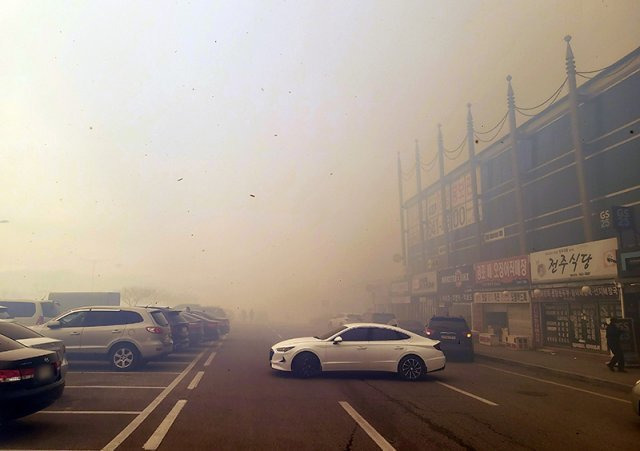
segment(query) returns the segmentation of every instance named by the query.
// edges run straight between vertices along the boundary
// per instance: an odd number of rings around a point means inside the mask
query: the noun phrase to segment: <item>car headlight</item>
[[[281,352],[287,352],[295,347],[296,346],[286,346],[282,347],[276,348],[276,351]]]
[[[640,380],[636,381],[634,385],[639,385],[640,384]]]

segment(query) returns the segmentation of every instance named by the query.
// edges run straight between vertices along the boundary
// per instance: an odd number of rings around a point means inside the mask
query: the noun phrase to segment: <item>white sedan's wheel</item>
[[[309,378],[317,376],[321,373],[321,365],[317,356],[310,352],[303,352],[295,357],[292,363],[292,372],[296,377],[305,378]]]
[[[426,373],[426,368],[423,361],[418,357],[413,355],[409,355],[404,357],[400,362],[398,366],[398,372],[401,377],[405,380],[414,381],[419,379],[423,377]]]

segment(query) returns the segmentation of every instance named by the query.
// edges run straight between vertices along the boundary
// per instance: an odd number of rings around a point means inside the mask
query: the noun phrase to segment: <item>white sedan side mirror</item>
[[[333,344],[336,345],[342,342],[343,340],[341,336],[338,336],[333,339]]]

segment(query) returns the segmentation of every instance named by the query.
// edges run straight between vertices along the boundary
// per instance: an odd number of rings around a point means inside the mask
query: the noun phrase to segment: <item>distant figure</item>
[[[251,309],[249,314],[249,318],[251,322],[253,321],[254,317],[254,313],[253,309]]]
[[[625,369],[624,353],[620,344],[620,337],[622,333],[617,324],[618,322],[616,317],[612,317],[609,324],[606,329],[606,336],[608,348],[613,354],[613,356],[607,364],[610,370],[614,372],[614,368],[617,364],[619,372],[626,372]]]
[[[247,318],[247,314],[246,310],[243,309],[241,313],[243,323],[244,322],[246,322]]]

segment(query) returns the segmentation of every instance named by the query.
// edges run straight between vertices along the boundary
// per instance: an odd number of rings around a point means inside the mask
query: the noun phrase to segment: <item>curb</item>
[[[530,363],[484,354],[476,352],[476,357],[480,357],[482,359],[504,363],[515,366],[519,366],[544,371],[551,374],[563,377],[604,386],[620,391],[629,392],[633,386],[633,384],[611,381],[593,376],[572,372]]]

